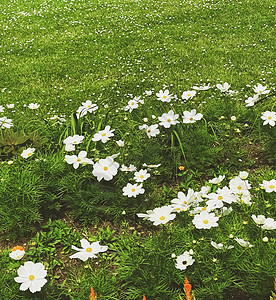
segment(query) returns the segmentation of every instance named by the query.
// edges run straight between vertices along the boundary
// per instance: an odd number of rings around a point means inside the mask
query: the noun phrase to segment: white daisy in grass
[[[171,110],[167,113],[165,113],[160,117],[158,117],[159,121],[160,121],[159,125],[166,127],[164,128],[169,128],[173,125],[175,125],[180,122],[178,121],[177,120],[179,116],[178,114],[174,114],[173,110]]]
[[[196,110],[194,109],[192,109],[191,112],[187,111],[184,111],[183,114],[183,123],[194,123],[202,118],[204,116],[200,113],[196,113]]]
[[[158,128],[158,124],[156,124],[149,126],[146,124],[141,125],[143,126],[139,126],[140,131],[141,130],[145,130],[146,133],[149,138],[154,137],[160,133],[160,130]]]
[[[209,179],[209,183],[216,184],[220,184],[218,183],[222,182],[225,177],[225,175],[219,175],[219,177],[211,179],[210,181]]]
[[[256,85],[254,85],[253,89],[256,94],[259,95],[267,94],[271,91],[269,90],[267,90],[267,86],[263,86],[260,84]]]
[[[276,181],[275,179],[271,179],[270,181],[263,180],[262,184],[260,184],[261,187],[265,189],[265,191],[269,193],[274,192],[276,192]]]
[[[7,128],[9,128],[13,126],[12,119],[8,119],[7,117],[4,117],[0,118],[0,125],[2,129]]]
[[[206,211],[204,211],[199,214],[195,215],[193,220],[192,222],[198,230],[199,229],[209,229],[212,227],[217,227],[218,225],[217,221],[219,220],[219,217],[217,217],[216,218],[215,213],[209,213]]]
[[[258,100],[259,96],[260,95],[256,94],[252,97],[248,97],[245,101],[246,105],[246,107],[254,106],[254,105]]]
[[[144,168],[145,167],[152,168],[157,168],[162,164],[149,164],[149,165],[145,163],[143,163]]]
[[[101,141],[102,143],[106,143],[110,138],[110,137],[114,136],[113,131],[114,133],[115,129],[110,130],[111,127],[109,125],[105,127],[104,130],[102,130],[95,134],[93,138],[92,137],[92,141]]]
[[[239,175],[239,179],[240,178],[243,180],[247,179],[247,178],[249,174],[248,172],[244,171],[240,171],[238,177]]]
[[[196,91],[184,91],[181,97],[183,100],[187,100],[191,99],[196,95]]]
[[[223,85],[219,84],[216,85],[217,88],[222,92],[227,92],[229,89],[231,85],[229,85],[226,81]]]
[[[1,105],[0,106],[0,113],[4,112],[5,107]]]
[[[211,241],[211,245],[215,248],[219,250],[226,250],[234,248],[234,246],[230,245],[229,246],[222,244],[224,243],[217,243],[219,244],[215,243],[217,242]]]
[[[124,147],[125,143],[123,140],[119,140],[115,142],[117,143],[116,144],[120,147]]]
[[[78,168],[80,164],[85,164],[91,163],[88,160],[87,156],[86,158],[87,152],[85,151],[80,151],[78,155],[79,156],[73,155],[65,155],[65,160],[68,164],[72,164],[75,170],[76,169]]]
[[[36,103],[30,103],[28,106],[28,108],[34,110],[38,108],[39,108],[40,105]]]
[[[169,90],[167,89],[163,92],[161,89],[157,94],[156,92],[157,100],[164,102],[170,102],[172,98],[172,95],[169,94]]]
[[[125,111],[129,111],[131,113],[134,109],[138,108],[138,101],[134,99],[133,99],[129,101],[128,102],[127,106],[124,107]]]
[[[268,124],[272,126],[275,126],[276,118],[276,112],[271,111],[267,111],[262,113],[261,119],[264,120],[263,125],[267,125]]]
[[[261,227],[262,229],[267,230],[275,230],[276,228],[276,221],[272,218],[267,218],[264,223]]]
[[[103,179],[107,181],[110,181],[117,173],[118,167],[119,169],[119,164],[116,162],[114,162],[113,158],[110,156],[105,159],[101,159],[96,163],[94,164],[93,169],[93,174],[96,178],[97,176],[97,180],[100,181]]]
[[[121,171],[126,172],[132,172],[137,170],[137,169],[134,165],[130,164],[129,166],[122,165],[120,169]]]
[[[178,192],[177,197],[170,201],[174,204],[183,206],[183,210],[185,211],[189,209],[192,205],[196,205],[198,202],[197,196],[196,195],[194,191],[194,190],[189,188],[187,196],[182,192]]]
[[[34,263],[30,261],[26,261],[24,265],[19,267],[17,271],[18,277],[13,278],[17,283],[21,283],[20,288],[20,290],[24,291],[28,289],[29,289],[31,293],[34,293],[42,290],[40,289],[45,285],[47,281],[45,278],[47,276],[47,272],[43,264],[39,262],[40,263]]]
[[[97,258],[96,254],[101,253],[99,252],[104,252],[108,250],[108,246],[102,246],[98,243],[100,242],[94,242],[90,244],[86,239],[82,239],[80,240],[81,246],[83,248],[78,248],[73,245],[71,246],[73,250],[79,251],[78,252],[70,256],[70,259],[77,258],[81,259],[83,261],[87,261],[89,257],[90,258]]]
[[[207,85],[203,84],[205,85],[197,86],[193,86],[192,89],[197,90],[198,90],[202,91],[207,90],[211,88],[210,84]]]
[[[137,182],[142,182],[149,178],[150,176],[150,175],[147,171],[146,169],[141,169],[141,170],[134,173],[134,180]]]
[[[182,270],[186,270],[187,267],[193,264],[195,260],[192,257],[189,253],[190,252],[186,251],[181,255],[177,256],[176,263],[175,267],[178,269]]]
[[[82,142],[84,138],[84,136],[78,135],[72,135],[74,136],[70,136],[66,138],[63,142],[65,144],[72,144],[74,145],[82,143]]]
[[[172,220],[176,217],[176,214],[173,214],[172,211],[173,211],[171,207],[167,206],[161,206],[163,207],[156,208],[153,210],[151,214],[149,214],[149,218],[148,219],[153,222],[153,225],[158,226],[156,225],[165,224]]]
[[[184,206],[180,204],[172,204],[168,206],[171,208],[172,208],[172,212],[176,212],[179,213],[186,210]]]
[[[235,239],[239,245],[243,247],[248,248],[254,247],[255,246],[249,243],[251,242],[247,241],[246,241],[241,238],[235,238]]]
[[[230,190],[232,193],[239,194],[247,194],[248,190],[249,188],[250,190],[251,186],[248,182],[248,180],[242,180],[239,176],[232,178],[229,183]]]
[[[254,221],[257,225],[262,225],[264,224],[266,220],[265,216],[261,215],[255,216],[257,215],[252,214],[254,215],[251,216]]]
[[[146,191],[142,188],[142,184],[138,185],[139,184],[134,184],[128,183],[123,189],[123,195],[126,196],[131,197],[135,197],[135,199],[137,195],[142,194]]]
[[[220,188],[219,187],[216,193],[211,193],[206,196],[208,198],[211,200],[220,201],[222,201],[226,203],[230,204],[234,202],[236,202],[236,198],[228,187],[223,187],[222,189]]]
[[[95,103],[94,105],[90,100],[85,101],[87,102],[83,102],[81,107],[88,112],[91,113],[96,110],[98,109],[98,107]]]
[[[35,148],[27,148],[25,151],[24,149],[21,155],[23,158],[28,158],[34,154],[35,150]]]
[[[203,206],[199,206],[195,207],[191,210],[189,212],[190,214],[195,215],[205,211],[207,212],[211,212],[213,208],[211,205],[207,205]]]

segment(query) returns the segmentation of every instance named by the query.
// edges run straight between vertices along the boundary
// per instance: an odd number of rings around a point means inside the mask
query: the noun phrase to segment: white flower
[[[174,114],[173,110],[171,110],[167,113],[163,113],[161,117],[158,117],[159,121],[160,121],[159,125],[164,126],[166,128],[170,128],[172,124],[173,125],[175,125],[180,122],[178,121],[177,120],[179,116],[178,114]]]
[[[243,247],[248,248],[254,247],[255,246],[249,243],[251,242],[247,241],[246,241],[240,238],[235,238],[235,239],[238,243],[240,245]]]
[[[110,181],[117,173],[118,167],[119,169],[119,164],[116,162],[114,162],[113,158],[109,156],[105,159],[101,159],[96,163],[95,163],[93,167],[93,175],[96,176],[98,181],[100,181],[103,179],[107,181]]]
[[[214,178],[210,180],[209,179],[209,183],[215,184],[219,184],[221,181],[222,183],[222,181],[225,177],[225,175],[219,175],[219,177],[218,178]]]
[[[17,283],[21,283],[20,288],[20,290],[24,291],[28,289],[33,293],[40,291],[42,287],[46,284],[47,280],[44,278],[47,276],[47,272],[45,269],[44,265],[41,263],[36,263],[36,264],[30,261],[26,261],[28,262],[25,262],[24,266],[20,266],[17,271],[17,273],[19,277],[15,277],[14,279]]]
[[[267,230],[275,230],[276,228],[276,221],[272,218],[267,218],[264,223],[261,227],[262,229]]]
[[[194,109],[192,109],[191,112],[187,111],[184,111],[183,114],[184,114],[183,117],[183,123],[193,123],[197,121],[198,120],[199,120],[204,116],[200,113],[196,113],[196,110]]]
[[[263,215],[259,215],[256,217],[257,216],[253,214],[252,216],[251,216],[255,223],[259,225],[263,225],[265,223],[266,219]]]
[[[72,135],[74,136],[70,136],[66,138],[63,142],[66,146],[66,144],[70,144],[74,145],[82,143],[82,142],[84,138],[84,136],[76,135]]]
[[[249,173],[245,171],[240,171],[239,174],[239,178],[241,178],[243,180],[247,179],[248,175],[249,175]]]
[[[207,90],[211,88],[211,86],[209,84],[207,85],[204,84],[204,85],[197,87],[199,86],[193,86],[192,89],[197,90],[203,90],[201,91],[206,90]]]
[[[147,135],[149,138],[154,137],[161,132],[159,131],[158,127],[158,124],[153,125],[149,126],[145,124],[141,125],[143,126],[139,126],[140,131],[141,130],[145,130],[147,134]]]
[[[98,257],[95,255],[99,253],[99,252],[103,252],[107,251],[108,247],[109,246],[100,246],[99,242],[94,242],[90,244],[86,239],[82,239],[80,240],[81,246],[83,248],[78,248],[73,245],[71,247],[78,252],[70,256],[70,259],[74,258],[78,258],[82,260],[83,261],[87,261],[88,258],[94,258]]]
[[[247,103],[246,107],[253,106],[254,106],[254,105],[258,100],[258,94],[256,94],[252,97],[247,97],[249,98],[245,100],[245,103]]]
[[[87,157],[86,159],[87,152],[85,151],[80,151],[78,155],[79,156],[74,155],[70,156],[71,155],[65,155],[65,161],[69,164],[73,164],[73,166],[76,170],[78,168],[80,164],[89,163]]]
[[[236,116],[231,116],[231,121],[236,121],[237,117],[236,119]]]
[[[131,172],[136,171],[136,167],[133,165],[131,163],[129,167],[128,167],[124,165],[121,166],[120,170],[126,172]]]
[[[14,108],[14,104],[7,104],[7,106],[6,104],[7,108],[11,109]]]
[[[275,126],[276,116],[276,112],[265,111],[267,112],[263,112],[261,118],[262,119],[264,120],[263,125],[267,125],[268,124],[272,126]]]
[[[197,197],[195,194],[194,190],[189,188],[187,196],[182,192],[178,192],[177,196],[179,197],[177,198],[175,198],[171,201],[173,204],[180,205],[182,206],[184,211],[188,210],[192,205],[196,205],[197,203]]]
[[[229,185],[231,192],[237,194],[244,194],[248,193],[248,189],[252,188],[251,187],[247,180],[243,180],[239,177],[237,176],[230,180]]]
[[[75,145],[73,144],[68,143],[66,144],[65,145],[65,149],[64,150],[68,152],[73,151],[75,151]]]
[[[21,155],[23,158],[27,158],[33,155],[33,154],[35,150],[35,148],[27,148],[25,151],[24,149]]]
[[[217,221],[219,220],[219,217],[215,217],[215,214],[213,213],[208,213],[207,211],[203,211],[199,214],[195,215],[193,220],[192,222],[198,230],[199,229],[209,229],[212,227],[217,227],[218,225]]]
[[[134,99],[129,101],[127,106],[124,107],[125,111],[128,111],[129,109],[130,114],[134,109],[138,108],[138,101],[137,101]]]
[[[222,201],[226,203],[230,204],[234,202],[236,202],[235,197],[232,193],[228,187],[223,187],[221,190],[219,187],[216,193],[211,193],[206,196],[208,198],[212,200],[218,201]]]
[[[5,107],[1,105],[0,106],[0,113],[3,112],[4,112]]]
[[[126,196],[131,197],[135,197],[135,199],[137,195],[142,194],[146,191],[142,188],[142,184],[138,185],[139,184],[132,184],[128,183],[123,189],[123,195]]]
[[[29,109],[34,109],[32,110],[39,108],[40,105],[36,103],[30,103],[28,106]]]
[[[93,138],[92,137],[92,141],[102,141],[100,142],[106,143],[109,139],[110,137],[114,136],[113,131],[114,133],[115,129],[110,130],[111,127],[109,125],[107,126],[106,126],[104,130],[102,130],[95,134]]]
[[[116,142],[119,147],[124,147],[125,143],[125,142],[121,140],[119,140],[117,141]]]
[[[151,91],[145,91],[145,94],[148,96],[152,95],[153,92]]]
[[[24,248],[20,246],[15,246],[17,247],[14,247],[11,251],[9,255],[12,259],[16,260],[20,260],[25,254]]]
[[[181,255],[177,256],[176,263],[175,267],[178,269],[182,270],[186,270],[187,267],[193,264],[195,260],[192,257],[189,253],[190,252],[186,251]]]
[[[276,192],[276,180],[274,179],[273,179],[269,181],[263,180],[262,184],[259,185],[264,188],[266,192],[270,193],[272,192]]]
[[[146,171],[148,170],[142,169],[139,171],[134,173],[134,180],[137,182],[142,182],[149,178],[150,176],[150,174]]]
[[[158,226],[156,225],[165,224],[173,219],[177,216],[175,214],[171,214],[172,212],[172,208],[168,206],[161,206],[163,207],[156,208],[153,210],[151,214],[149,214],[149,218],[148,219],[153,222],[153,225]]]
[[[166,89],[164,92],[161,90],[160,89],[159,93],[156,93],[157,99],[158,100],[162,101],[163,102],[170,102],[172,98],[172,95],[169,94],[169,90]]]
[[[154,165],[156,164],[151,164],[147,165],[146,163],[143,163],[143,166],[150,168],[156,168],[160,166],[162,164],[158,164]]]
[[[226,81],[223,85],[219,84],[216,85],[217,88],[222,92],[227,92],[230,87],[230,86]]]
[[[255,84],[253,89],[255,93],[259,95],[264,94],[268,94],[270,91],[271,90],[267,90],[267,86],[263,86],[260,84],[256,85]]]
[[[2,129],[7,128],[9,128],[13,126],[12,119],[8,119],[7,117],[4,117],[0,118],[0,125]]]
[[[215,248],[219,250],[226,250],[234,248],[234,246],[230,245],[228,246],[221,243],[218,244],[213,241],[211,241],[211,245]]]
[[[191,99],[196,95],[196,91],[186,91],[184,92],[183,92],[182,96],[181,96],[183,100],[186,100]]]
[[[86,100],[88,101],[82,103],[82,108],[88,112],[91,113],[99,108],[98,107],[96,104],[92,104],[92,102],[90,100]]]

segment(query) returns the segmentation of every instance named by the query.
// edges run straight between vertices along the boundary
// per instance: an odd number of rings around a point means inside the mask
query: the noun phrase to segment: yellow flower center
[[[200,210],[204,211],[208,208],[204,207]],[[208,221],[207,220],[207,222],[208,222]]]
[[[135,105],[135,102],[132,102],[131,105]]]
[[[92,107],[90,106],[92,105],[88,105],[88,108]]]
[[[269,185],[270,190],[271,189],[274,189],[276,187],[273,185]]]
[[[260,94],[262,91],[259,91]]]
[[[193,121],[193,118],[191,116],[190,121]]]
[[[177,211],[181,210],[179,209],[181,208],[176,208]]]
[[[184,204],[187,204],[187,201],[183,201]]]
[[[171,119],[168,119],[167,122],[171,122]]]
[[[269,116],[268,118],[269,120],[272,119],[272,116]]]
[[[92,252],[92,248],[90,247],[86,249],[86,252]]]
[[[32,275],[30,275],[29,277],[29,281],[30,279],[31,281],[35,279],[36,278]]]
[[[190,95],[192,94],[188,94],[188,97],[192,96]]]
[[[81,162],[81,159],[79,158],[78,157],[77,162]]]
[[[240,186],[238,186],[237,189],[240,190],[243,188]]]
[[[166,97],[168,96],[163,96],[164,99],[168,98]]]
[[[141,175],[140,178],[143,179],[144,177],[144,175]]]
[[[78,141],[74,141],[73,144],[76,144],[77,142]]]
[[[218,200],[222,200],[223,198],[223,196],[218,196]]]
[[[210,222],[207,220],[203,220],[204,225],[205,224],[208,224]]]
[[[152,131],[149,129],[146,131],[149,133]]]
[[[132,187],[131,192],[135,192],[135,188],[133,188]]]
[[[109,168],[105,166],[103,169],[105,171],[109,170],[107,169]]]
[[[160,219],[161,220],[165,220],[165,216],[161,216]]]
[[[106,133],[103,133],[102,135],[103,137],[106,136]]]
[[[32,154],[31,152],[26,155],[30,156],[32,155]]]

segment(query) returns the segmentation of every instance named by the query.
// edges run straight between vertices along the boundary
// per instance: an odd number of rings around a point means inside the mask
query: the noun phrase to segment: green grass
[[[139,300],[146,294],[148,300],[176,300],[184,296],[182,286],[187,275],[198,300],[230,299],[242,291],[251,299],[268,299],[276,272],[275,259],[275,234],[273,230],[263,231],[252,222],[251,214],[262,214],[273,219],[276,213],[273,193],[268,194],[258,188],[261,181],[275,179],[275,128],[264,124],[260,117],[263,111],[275,111],[275,44],[274,39],[275,4],[273,0],[220,0],[169,1],[153,0],[112,0],[38,1],[2,0],[0,6],[1,45],[0,50],[0,104],[6,108],[0,115],[14,120],[12,130],[19,133],[20,138],[6,129],[0,129],[0,158],[2,162],[0,173],[0,230],[1,236],[0,269],[0,299],[88,299],[91,285],[95,289],[99,300]],[[219,221],[220,226],[207,231],[196,229],[192,224],[192,216],[187,213],[178,215],[174,221],[160,228],[138,218],[135,214],[169,204],[179,191],[197,190],[215,176],[226,175],[226,182],[243,170],[250,172],[249,180],[252,185],[252,206],[234,205],[232,213]],[[120,172],[114,180],[98,182],[92,175],[92,166],[75,169],[64,161],[65,152],[62,141],[73,133],[85,136],[84,142],[76,147],[77,151],[85,150],[94,161],[121,152],[116,160],[121,165],[135,164],[138,170],[144,168],[143,163],[162,164],[159,168],[151,171],[151,177],[143,185],[147,193],[134,199],[122,196],[122,188],[132,180],[133,174]],[[40,293],[21,292],[13,279],[22,261],[11,261],[8,249],[19,243],[26,243],[27,254],[23,260],[42,261],[48,268],[47,284]],[[148,125],[157,124],[158,117],[172,109],[182,117],[183,111],[195,109],[203,114],[203,119],[193,124],[179,124],[167,130],[159,126],[160,134],[151,140],[138,128],[144,123],[143,118],[148,118]],[[108,252],[84,263],[78,260],[69,260],[70,244],[79,245],[80,237],[109,246]],[[250,240],[256,247],[246,250],[236,244],[232,252],[222,253],[210,246],[210,241],[234,243],[230,235]],[[179,255],[190,249],[194,250],[196,262],[184,272],[176,269],[172,253]],[[251,107],[245,107],[245,99],[254,94],[253,86],[261,83],[270,89],[269,97]],[[76,120],[73,114],[86,99],[100,106],[95,113]],[[90,141],[94,134],[107,125],[115,130],[115,136],[106,144]],[[181,93],[204,83],[213,86],[209,91],[199,91],[193,99],[186,102],[181,101]],[[156,101],[155,92],[167,89],[179,98],[169,104]],[[131,113],[123,110],[133,96],[141,96],[145,103]],[[227,81],[238,94],[232,97],[219,92],[215,85]],[[26,147],[36,147],[35,156],[24,159],[19,155]],[[64,115],[67,121],[60,125],[48,118]],[[26,107],[32,102],[41,105],[33,111]],[[121,148],[114,141],[125,140],[125,146]],[[36,130],[38,141],[28,137]],[[145,96],[145,90],[153,90],[153,96]],[[268,244],[261,241],[265,235],[269,238]],[[4,105],[16,104],[11,110]],[[11,141],[14,136],[18,144],[14,145]],[[231,121],[231,116],[236,116],[236,121]]]

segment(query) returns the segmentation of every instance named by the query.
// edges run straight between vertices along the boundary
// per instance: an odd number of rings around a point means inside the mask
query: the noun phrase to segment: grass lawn
[[[99,300],[146,300],[162,300],[269,299],[274,289],[276,239],[275,170],[276,144],[275,121],[275,2],[271,0],[195,0],[191,1],[169,0],[56,0],[42,1],[2,0],[0,4],[0,162],[0,299],[90,299],[96,299],[90,291],[92,286]],[[186,276],[192,286],[192,298],[182,289]],[[22,259],[16,258],[24,251],[12,249],[18,245],[24,248],[25,254]],[[37,280],[38,268],[48,282]],[[30,262],[44,264],[34,270]],[[84,248],[78,252],[72,246]]]

